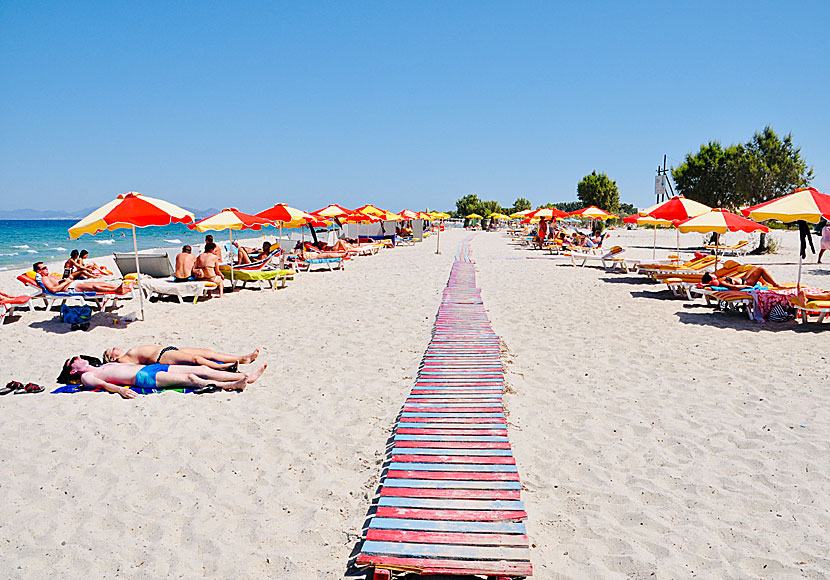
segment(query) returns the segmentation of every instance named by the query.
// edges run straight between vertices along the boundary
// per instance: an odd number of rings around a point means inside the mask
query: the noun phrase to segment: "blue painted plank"
[[[431,480],[404,478],[385,478],[382,485],[386,487],[420,488],[437,489],[485,489],[508,490],[519,490],[521,487],[521,483],[517,481],[491,481],[477,480],[473,481],[447,480]]]
[[[516,464],[474,464],[452,463],[439,463],[391,462],[389,466],[389,470],[412,471],[443,471],[466,472],[518,472]]]
[[[411,498],[391,496],[380,496],[378,505],[386,507],[418,508],[431,509],[466,510],[497,510],[524,511],[523,501],[507,500],[482,500],[476,499],[472,500],[452,499]]]
[[[361,553],[378,555],[385,554],[414,557],[437,558],[502,560],[515,561],[529,561],[529,548],[506,547],[500,546],[473,546],[438,544],[421,544],[405,542],[391,542],[365,541],[361,549]]]
[[[393,448],[393,454],[400,455],[450,455],[473,456],[512,456],[511,449],[478,449],[462,448],[458,449],[452,448],[429,448],[407,447],[396,447]]]

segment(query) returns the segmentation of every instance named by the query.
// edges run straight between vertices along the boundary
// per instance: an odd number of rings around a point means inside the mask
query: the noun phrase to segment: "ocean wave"
[[[4,267],[0,267],[0,271],[6,271],[10,268]]]
[[[0,253],[0,256],[14,256],[20,254],[17,252],[12,252],[8,253]]]
[[[28,249],[24,251],[27,253],[37,254],[38,253],[37,250],[32,249]]]
[[[18,245],[12,246],[19,249],[28,249],[31,247],[28,245],[23,244],[25,245]]]
[[[174,239],[165,239],[165,242],[172,244],[180,244],[183,242],[179,239]]]
[[[114,240],[110,239],[111,240],[95,240],[95,243],[109,245],[114,243]]]
[[[53,249],[56,251],[60,251],[64,252],[69,251],[65,248],[61,247],[57,247]]]

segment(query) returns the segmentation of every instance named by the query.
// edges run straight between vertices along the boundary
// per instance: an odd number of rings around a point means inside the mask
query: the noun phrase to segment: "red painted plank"
[[[410,407],[405,406],[402,410],[405,412],[424,413],[495,413],[499,414],[504,412],[502,407]]]
[[[397,441],[394,447],[405,448],[458,448],[481,449],[511,449],[510,442],[493,442],[489,441],[481,442],[449,441],[430,441],[425,440],[421,441]]]
[[[407,470],[390,470],[386,473],[388,478],[407,479],[421,479],[473,481],[519,481],[519,476],[517,472],[473,472],[433,471]]]
[[[528,547],[528,539],[526,535],[516,534],[457,533],[453,532],[427,532],[421,531],[399,530],[369,529],[365,538],[370,541],[384,541],[403,542],[449,544],[476,545],[511,546]]]
[[[360,554],[355,563],[359,566],[372,566],[404,571],[415,571],[424,574],[467,575],[496,575],[503,574],[511,576],[532,576],[532,568],[529,562],[501,562],[412,558],[406,558],[387,556],[377,556]]]
[[[379,506],[376,513],[377,517],[403,518],[450,521],[519,521],[527,518],[527,513],[522,510],[453,510],[410,508]]]
[[[432,429],[422,428],[398,428],[395,432],[399,434],[416,435],[490,435],[505,436],[508,434],[506,429],[444,429],[436,428]]]
[[[441,455],[393,455],[391,457],[391,461],[395,462],[436,463],[463,464],[490,464],[511,465],[516,463],[514,457],[490,456],[459,456],[449,455],[445,456]]]
[[[504,417],[494,417],[490,418],[484,417],[473,417],[469,418],[461,417],[403,417],[401,422],[410,423],[433,423],[437,424],[444,423],[458,423],[471,424],[488,423],[492,424],[497,423],[507,423]]]
[[[434,498],[469,499],[493,499],[520,500],[520,490],[490,490],[468,489],[426,488],[411,488],[389,487],[383,486],[380,492],[380,496],[411,497]]]

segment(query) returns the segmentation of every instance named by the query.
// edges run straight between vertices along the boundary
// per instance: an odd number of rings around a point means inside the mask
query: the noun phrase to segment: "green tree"
[[[791,133],[782,139],[777,136],[771,127],[766,126],[762,132],[756,132],[750,141],[743,146],[744,154],[743,163],[738,174],[737,184],[742,204],[753,205],[790,193],[796,188],[809,185],[813,177],[813,172],[801,155],[801,149],[794,146]]]
[[[509,212],[504,212],[510,214],[521,211],[524,211],[532,208],[531,202],[525,198],[520,197],[515,200],[513,205]]]
[[[725,148],[717,141],[710,141],[707,145],[702,145],[696,154],[687,154],[682,164],[676,168],[672,168],[672,173],[678,194],[713,207],[737,206],[741,204],[737,185],[738,175],[741,170],[745,153],[742,147],[733,145]]]
[[[619,207],[619,216],[623,217],[637,213],[637,208],[632,204],[625,203],[621,203]]]
[[[552,207],[566,212],[570,212],[574,211],[583,207],[580,201],[572,201],[570,202],[559,202],[546,204],[539,207]]]
[[[583,207],[593,205],[612,213],[617,213],[619,210],[619,193],[616,183],[603,173],[597,173],[595,169],[591,174],[585,176],[577,185],[577,191],[579,200],[583,205]]]
[[[469,194],[457,200],[456,201],[456,211],[452,213],[454,214],[453,217],[462,218],[472,213],[476,213],[479,208],[481,201],[476,194]]]

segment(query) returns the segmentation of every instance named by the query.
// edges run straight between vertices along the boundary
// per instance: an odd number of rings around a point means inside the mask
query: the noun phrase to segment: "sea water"
[[[133,237],[130,229],[101,232],[94,236],[86,234],[75,240],[69,239],[68,230],[78,220],[0,220],[0,270],[30,268],[34,262],[62,262],[68,259],[71,249],[88,250],[91,259],[102,256],[133,251]],[[169,249],[171,257],[179,252],[184,243],[191,245],[195,254],[202,249],[206,233],[192,231],[182,224],[172,224],[168,226],[136,228],[138,250],[154,248]],[[262,237],[272,242],[279,235],[279,229],[269,227],[259,231],[245,230],[233,232],[234,239]],[[209,232],[220,245],[229,239],[229,231]],[[299,239],[301,235],[300,229],[284,229],[283,238]]]

